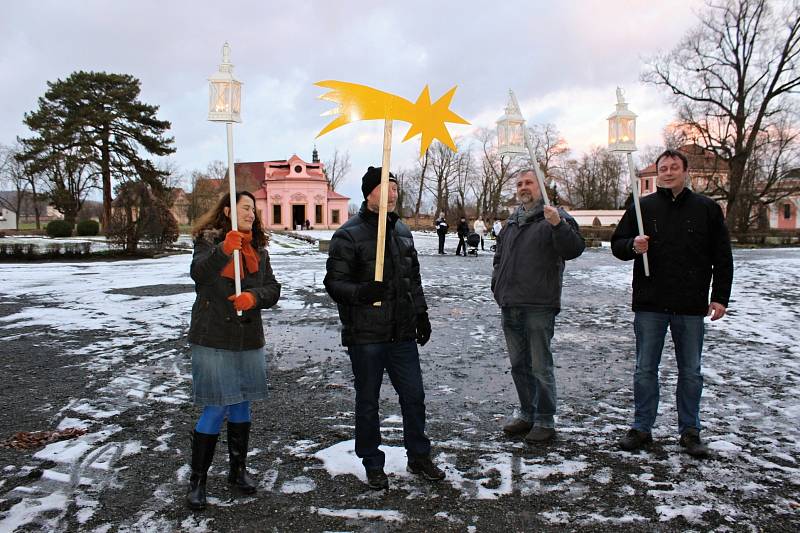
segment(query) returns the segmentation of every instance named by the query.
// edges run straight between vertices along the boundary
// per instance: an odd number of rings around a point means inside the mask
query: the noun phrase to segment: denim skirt
[[[213,348],[192,344],[193,401],[198,406],[215,405],[231,405],[245,401],[266,399],[268,391],[267,386],[267,365],[264,347],[243,351],[233,351]]]

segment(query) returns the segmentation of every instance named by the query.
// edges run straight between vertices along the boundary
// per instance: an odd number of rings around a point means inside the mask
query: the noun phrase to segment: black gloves
[[[416,340],[422,347],[426,344],[430,338],[432,331],[431,324],[427,312],[423,312],[416,315]]]
[[[379,281],[370,281],[360,285],[357,291],[356,297],[359,302],[365,304],[371,304],[380,301],[384,298],[387,288],[385,282]]]

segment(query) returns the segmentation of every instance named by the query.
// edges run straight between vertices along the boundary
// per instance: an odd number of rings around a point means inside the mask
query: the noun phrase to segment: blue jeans
[[[640,431],[650,432],[657,415],[659,400],[659,368],[667,327],[669,326],[675,348],[678,373],[676,393],[679,433],[683,433],[688,428],[701,429],[699,409],[703,386],[703,380],[701,372],[701,357],[705,327],[702,316],[682,315],[666,313],[640,311],[635,313],[634,328],[636,339],[636,367],[634,377],[634,396],[635,412],[633,428]]]
[[[521,307],[503,307],[502,312],[502,325],[509,353],[512,376],[520,402],[520,418],[538,427],[553,428],[556,409],[557,394],[551,345],[554,329],[556,310]]]
[[[355,451],[367,470],[383,468],[385,461],[385,455],[379,448],[381,441],[379,417],[379,397],[384,371],[388,372],[390,380],[398,395],[403,419],[404,444],[409,458],[426,457],[430,455],[430,441],[425,434],[425,397],[417,347],[414,341],[368,344],[348,346],[348,351],[351,361],[356,392]]]

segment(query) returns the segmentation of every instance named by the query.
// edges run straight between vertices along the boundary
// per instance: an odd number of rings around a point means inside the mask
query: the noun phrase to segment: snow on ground
[[[763,500],[764,515],[797,506],[797,481],[800,477],[800,304],[800,250],[737,250],[734,292],[728,318],[708,324],[703,369],[706,380],[702,416],[708,430],[704,435],[717,456],[704,464],[683,457],[674,441],[674,392],[676,377],[670,341],[665,348],[659,425],[653,435],[665,441],[665,454],[625,454],[612,446],[630,420],[630,390],[605,377],[606,368],[595,367],[595,390],[569,380],[570,367],[560,366],[558,378],[566,380],[559,407],[560,434],[607,457],[611,461],[645,473],[628,474],[580,455],[567,457],[556,452],[520,457],[522,444],[482,437],[473,420],[504,415],[494,395],[511,398],[502,334],[496,327],[496,311],[488,289],[489,251],[475,258],[438,257],[434,232],[415,232],[435,332],[464,331],[434,339],[426,357],[464,360],[465,369],[474,363],[480,370],[461,376],[457,371],[426,376],[430,421],[434,424],[459,402],[472,407],[458,409],[463,433],[441,436],[434,444],[436,462],[448,472],[447,485],[469,499],[486,500],[551,492],[570,498],[589,497],[588,484],[616,484],[623,493],[645,490],[662,522],[679,516],[700,528],[711,509],[740,523],[749,517],[726,498],[726,492],[745,493]],[[186,328],[194,295],[188,272],[191,255],[137,261],[0,264],[0,294],[4,302],[38,301],[0,319],[0,329],[31,332],[44,326],[64,334],[93,331],[98,340],[75,349],[88,373],[114,369],[114,377],[87,397],[78,395],[62,408],[58,427],[87,427],[90,432],[76,439],[50,444],[33,456],[53,463],[35,483],[12,491],[20,501],[0,514],[0,531],[33,525],[58,530],[69,506],[83,524],[97,511],[96,493],[121,480],[128,457],[145,451],[137,440],[114,441],[119,426],[109,420],[137,405],[189,404],[189,369],[175,349],[160,346]],[[283,287],[281,303],[265,314],[273,364],[280,369],[308,368],[298,380],[333,388],[350,386],[346,375],[321,376],[308,362],[327,356],[313,347],[337,347],[336,311],[322,287],[325,257],[313,244],[274,234],[270,247],[272,266]],[[626,349],[631,352],[630,265],[615,261],[606,249],[591,250],[568,266],[565,281],[565,304],[556,326],[556,353],[582,350],[589,362],[594,351]],[[286,456],[313,457],[330,476],[366,477],[349,438],[324,447],[311,440],[296,439],[285,447]],[[382,420],[387,466],[394,487],[409,491],[409,498],[427,497],[406,470],[399,415],[393,413]],[[618,506],[601,507],[580,515],[557,508],[541,514],[552,524],[634,523],[648,519]],[[279,480],[281,465],[260,474],[262,490],[302,495],[319,489],[308,475]],[[359,520],[405,521],[407,517],[397,510],[310,508],[310,513]],[[119,530],[176,528],[155,505],[154,510],[138,514]],[[335,429],[352,433],[353,413],[343,412],[327,421]],[[770,485],[794,485],[794,501],[771,498]],[[181,530],[204,531],[213,528],[209,521],[198,518],[180,523]],[[173,432],[167,419],[162,428],[158,451],[170,450]],[[681,479],[688,467],[693,474],[680,483],[663,483],[663,471]],[[281,336],[280,328],[292,320],[292,338]],[[295,358],[305,342],[313,343],[302,361]],[[174,495],[164,492],[160,506],[174,505]],[[330,238],[331,232],[303,232],[319,239]],[[457,240],[451,236],[447,245],[451,255]],[[446,512],[438,519],[460,521]],[[185,480],[185,468],[175,476]]]

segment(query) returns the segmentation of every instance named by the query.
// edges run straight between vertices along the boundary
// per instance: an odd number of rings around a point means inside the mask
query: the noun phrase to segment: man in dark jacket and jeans
[[[658,191],[640,199],[645,236],[639,236],[633,206],[627,210],[612,237],[612,253],[621,260],[634,260],[632,309],[635,313],[634,328],[636,339],[636,365],[634,377],[634,395],[635,413],[632,427],[619,443],[622,449],[632,451],[652,442],[651,429],[655,421],[659,400],[659,368],[666,332],[669,325],[675,347],[678,377],[676,394],[680,443],[691,456],[706,457],[709,449],[700,441],[699,405],[702,393],[701,356],[704,334],[704,315],[715,321],[725,316],[732,286],[733,264],[729,235],[720,206],[710,199],[687,189],[688,161],[685,155],[677,151],[667,150],[656,159]],[[642,256],[648,254],[650,275],[645,277]]]
[[[521,205],[509,218],[505,227],[498,236],[492,279],[492,292],[502,312],[502,324],[510,356],[511,372],[520,402],[520,415],[502,428],[509,435],[528,433],[525,438],[527,443],[547,442],[555,437],[556,388],[553,359],[550,346],[554,331],[555,317],[559,311],[565,261],[576,258],[582,254],[585,244],[575,221],[562,209],[544,205],[535,174],[528,169],[519,173],[516,180],[516,194]]]
[[[388,488],[388,480],[383,470],[386,457],[380,449],[379,396],[384,371],[388,372],[391,382],[398,394],[403,420],[404,441],[408,458],[407,470],[431,480],[442,480],[446,474],[432,463],[430,441],[425,433],[425,397],[416,342],[423,346],[430,338],[431,328],[421,282],[418,259],[412,236],[408,228],[393,211],[397,198],[397,182],[390,174],[383,282],[374,281],[376,257],[381,168],[370,167],[362,180],[362,190],[365,200],[357,216],[350,219],[335,232],[330,244],[325,287],[337,305],[342,326],[342,342],[347,348],[352,366],[356,394],[355,451],[365,467],[369,487],[378,490]]]

